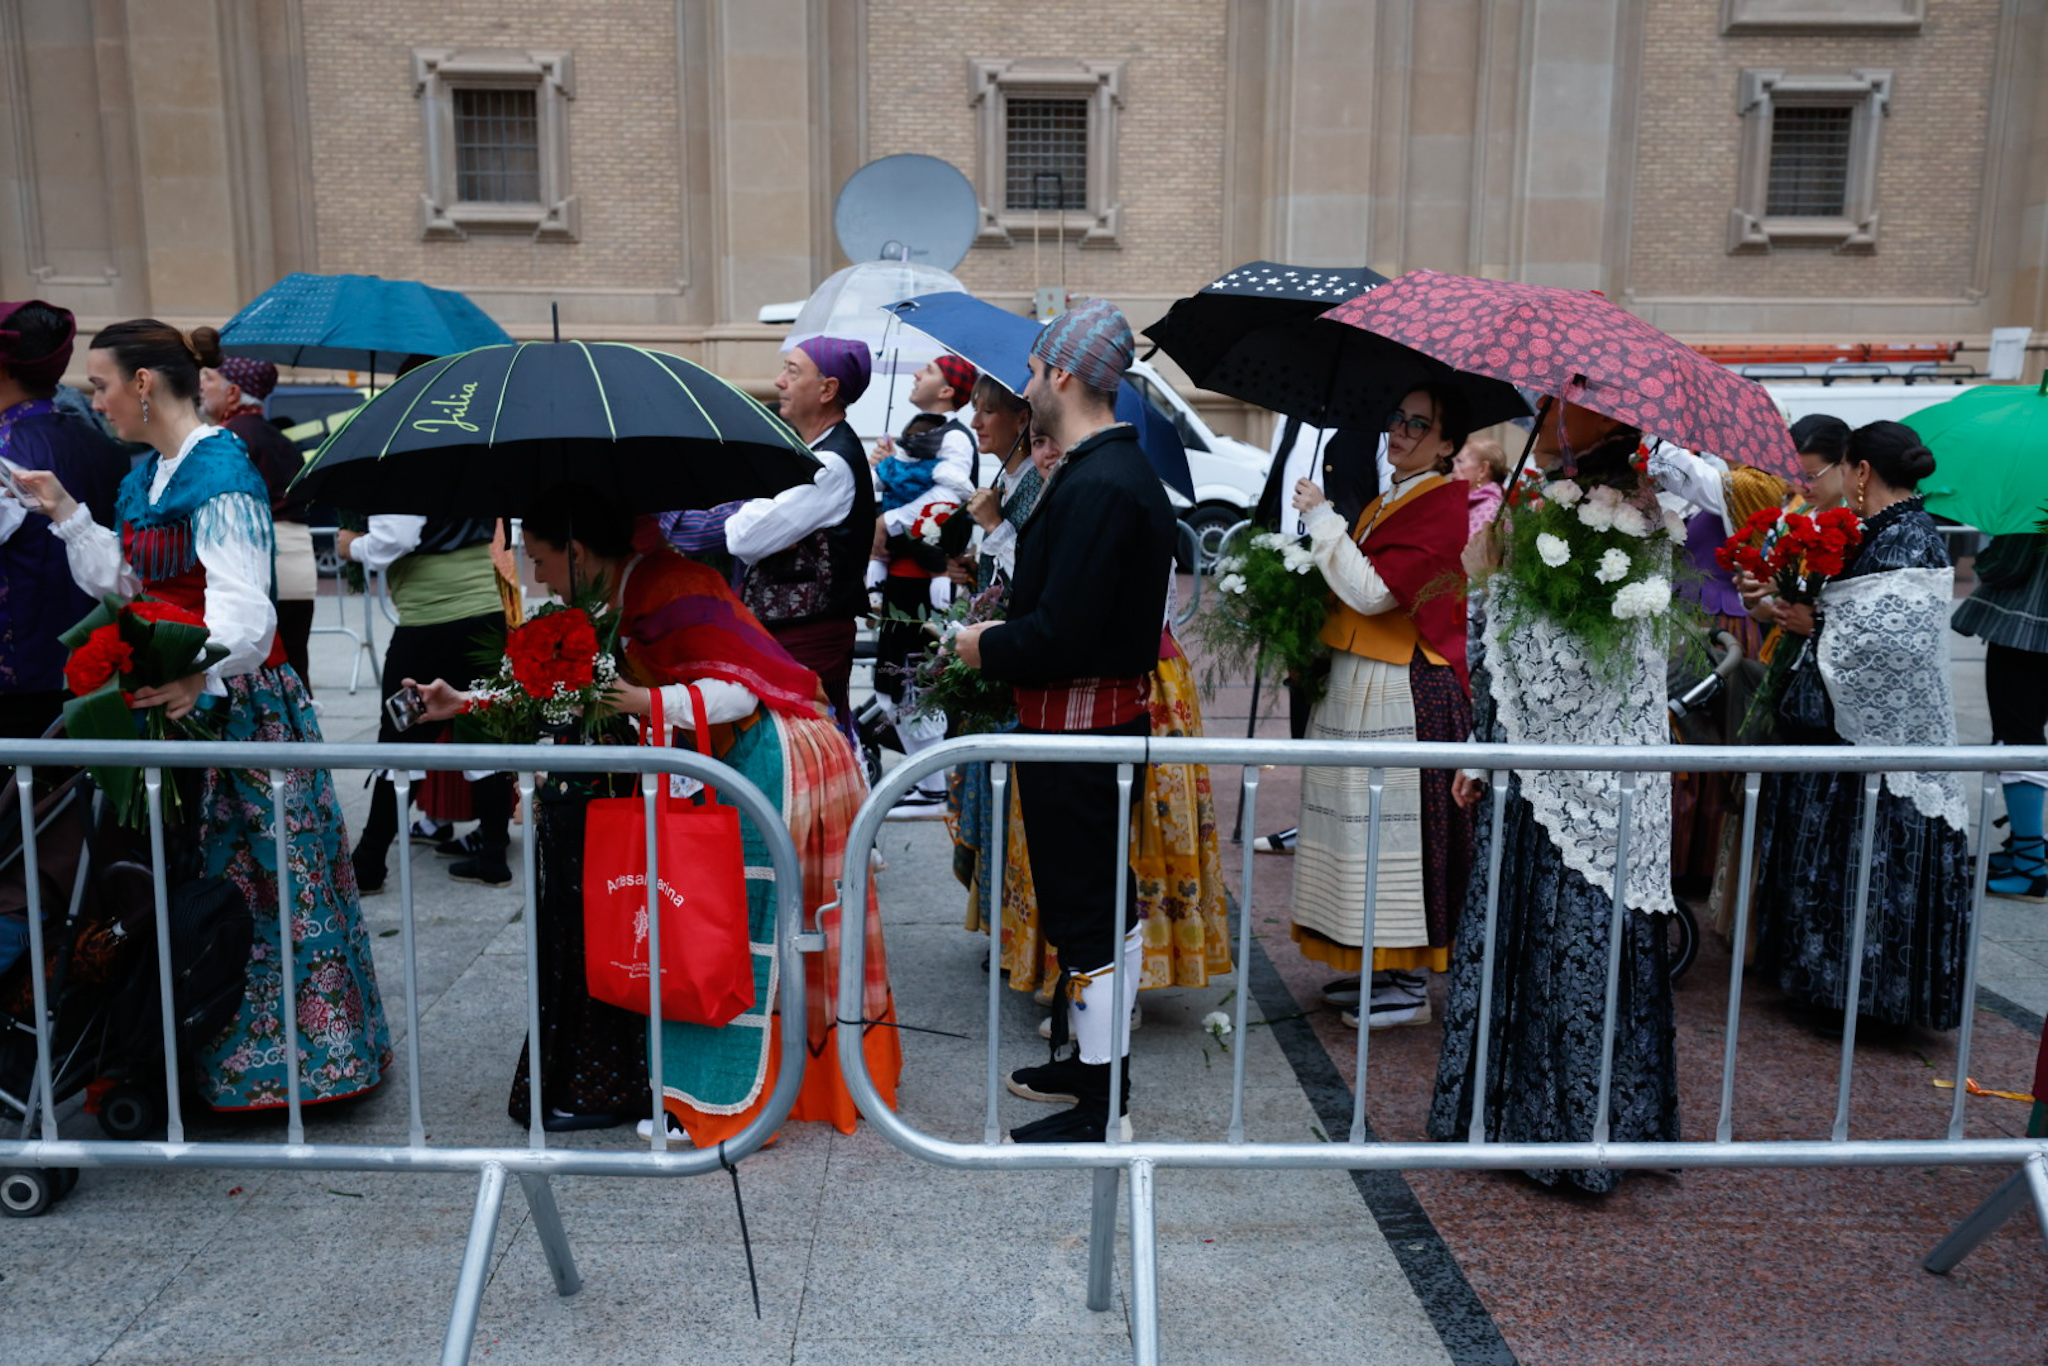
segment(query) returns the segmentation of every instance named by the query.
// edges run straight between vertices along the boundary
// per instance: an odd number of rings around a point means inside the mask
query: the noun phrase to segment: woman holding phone
[[[76,583],[90,595],[151,596],[200,615],[225,657],[202,671],[134,694],[134,707],[162,706],[173,721],[202,709],[221,715],[227,740],[319,743],[322,735],[302,680],[283,655],[271,591],[273,542],[269,493],[239,438],[204,421],[198,409],[200,353],[216,342],[206,328],[194,342],[163,322],[147,319],[114,324],[93,337],[87,368],[95,406],[122,439],[155,448],[119,485],[114,531],[98,524],[49,471],[24,471],[18,478],[51,517]],[[361,1094],[379,1085],[390,1057],[389,1039],[332,781],[324,769],[285,770],[296,1001],[283,1004],[278,939],[280,877],[268,770],[208,769],[195,820],[202,875],[232,882],[254,915],[254,938],[245,996],[233,1020],[193,1058],[207,1103],[224,1111],[286,1105],[283,1011],[292,1008],[298,1025],[300,1095],[307,1104]]]

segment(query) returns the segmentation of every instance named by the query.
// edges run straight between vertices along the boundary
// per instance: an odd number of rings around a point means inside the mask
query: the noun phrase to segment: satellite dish
[[[898,154],[872,161],[854,173],[843,186],[835,203],[834,228],[839,245],[850,261],[903,260],[949,271],[963,260],[978,230],[980,213],[977,195],[965,175],[945,160],[922,154]]]

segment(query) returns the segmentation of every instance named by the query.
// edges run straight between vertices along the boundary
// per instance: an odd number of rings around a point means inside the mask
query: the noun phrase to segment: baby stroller
[[[1732,742],[1745,707],[1751,679],[1742,669],[1746,659],[1741,644],[1726,631],[1712,631],[1674,651],[1667,680],[1668,706],[1674,739],[1681,744],[1720,745]],[[1699,926],[1691,907],[1683,899],[1674,899],[1671,933],[1670,977],[1675,982],[1693,965],[1699,948]]]
[[[92,1085],[100,1127],[111,1139],[140,1139],[161,1127],[165,1113],[161,1014],[152,871],[131,849],[136,833],[114,828],[99,809],[97,789],[85,770],[39,771],[34,821],[43,933],[46,1022],[50,1038],[50,1101],[54,1106]],[[248,908],[227,884],[185,878],[171,890],[173,994],[181,1055],[220,1029],[243,993],[253,928]],[[29,1138],[36,1134],[43,1101],[38,1086],[33,956],[23,944],[17,960],[0,968],[0,1126],[19,1125],[10,1136]],[[26,919],[28,906],[18,786],[8,781],[0,789],[0,916]],[[36,1217],[76,1186],[77,1169],[18,1168],[0,1170],[0,1215]]]

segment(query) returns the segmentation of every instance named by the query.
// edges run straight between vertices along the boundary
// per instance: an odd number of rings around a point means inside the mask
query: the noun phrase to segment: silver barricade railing
[[[348,588],[338,565],[335,579],[336,625],[318,624],[317,603],[326,595],[320,591],[322,584],[316,579],[315,623],[310,630],[311,635],[336,634],[349,637],[356,645],[352,660],[349,695],[357,692],[365,659],[369,662],[374,683],[379,682],[381,670],[372,614],[372,598],[381,595],[381,583],[370,583],[371,578],[381,580],[381,575],[366,574],[365,592],[358,595],[362,600],[363,621],[360,631],[348,624]],[[336,539],[340,528],[332,526],[314,526],[309,529],[312,535]],[[386,614],[396,619],[387,606]]]
[[[985,1118],[979,1143],[940,1138],[912,1126],[885,1103],[868,1073],[858,1034],[840,1034],[841,1071],[863,1116],[898,1149],[939,1165],[972,1170],[1091,1170],[1094,1174],[1086,1303],[1098,1311],[1110,1307],[1118,1177],[1129,1172],[1133,1360],[1152,1366],[1159,1352],[1155,1174],[1159,1166],[1264,1170],[1599,1169],[1949,1165],[2010,1166],[2015,1174],[1922,1262],[1929,1271],[1945,1272],[2030,1198],[2048,1236],[2048,1138],[1962,1138],[1988,855],[1982,835],[1999,770],[2048,768],[2048,747],[1613,747],[1071,736],[1006,734],[952,739],[910,758],[882,776],[849,833],[844,865],[838,1015],[859,1017],[871,849],[891,806],[918,778],[959,763],[989,764],[993,813],[1009,813],[1009,765],[1026,761],[1117,764],[1119,830],[1128,829],[1135,766],[1149,764],[1241,765],[1242,876],[1234,962],[1242,974],[1251,960],[1253,837],[1260,766],[1337,766],[1369,768],[1369,838],[1363,939],[1373,940],[1384,777],[1388,769],[1488,770],[1492,829],[1469,1132],[1466,1142],[1381,1142],[1365,1123],[1369,1030],[1359,1030],[1351,1128],[1346,1142],[1248,1142],[1244,1131],[1246,1047],[1233,1048],[1231,1113],[1221,1142],[1121,1141],[1113,1112],[1102,1144],[1004,1145],[997,1119],[1001,974],[990,964]],[[1713,1141],[1614,1142],[1607,1133],[1625,902],[1617,896],[1609,942],[1595,1130],[1589,1142],[1488,1141],[1485,1130],[1486,1096],[1507,780],[1513,770],[1604,770],[1620,774],[1616,868],[1628,865],[1627,834],[1640,773],[1726,773],[1743,775],[1742,839],[1733,943],[1747,940],[1761,774],[1814,768],[1865,774],[1847,1000],[1858,1001],[1877,795],[1887,770],[1983,773],[1953,1099],[1946,1134],[1934,1139],[1855,1139],[1847,1133],[1857,1012],[1845,1013],[1835,1117],[1827,1139],[1740,1141],[1731,1136],[1743,962],[1738,952],[1731,962],[1720,1109]],[[1000,926],[1007,840],[993,838],[988,924]],[[1119,1097],[1128,1019],[1116,1015],[1109,1095]],[[1114,874],[1119,925],[1128,910],[1127,854],[1119,840]],[[1235,991],[1234,1038],[1245,1039],[1250,991]],[[1124,954],[1114,957],[1112,1000],[1123,999]]]
[[[824,951],[824,934],[804,927],[798,856],[782,815],[759,789],[737,772],[686,747],[492,746],[461,744],[320,744],[261,742],[0,741],[0,764],[11,764],[20,802],[31,964],[48,963],[37,867],[34,780],[38,768],[155,761],[142,772],[148,802],[166,1096],[166,1139],[159,1141],[104,1141],[60,1138],[52,1082],[51,1005],[43,972],[32,971],[36,1040],[33,1080],[21,1101],[23,1138],[0,1139],[0,1168],[54,1169],[176,1167],[478,1173],[479,1188],[443,1348],[443,1363],[468,1361],[507,1176],[518,1176],[559,1294],[575,1294],[581,1284],[549,1182],[557,1176],[680,1177],[717,1173],[758,1150],[786,1120],[801,1088],[807,1053],[803,1028],[783,1030],[779,1075],[763,1109],[734,1137],[709,1150],[671,1150],[663,1114],[659,974],[649,972],[650,1144],[645,1151],[550,1148],[542,1124],[545,1107],[540,1048],[529,1048],[529,1132],[525,1146],[433,1147],[427,1141],[421,1078],[418,948],[407,823],[401,819],[397,857],[406,1012],[405,1053],[409,1138],[402,1144],[309,1142],[302,1117],[300,1069],[288,1066],[285,1142],[188,1141],[182,1112],[164,856],[164,768],[229,768],[269,772],[280,891],[277,929],[280,945],[292,944],[285,770],[389,770],[403,812],[414,770],[514,771],[530,825],[523,843],[526,1024],[530,1040],[539,1038],[536,774],[635,773],[646,815],[649,960],[661,962],[656,796],[671,773],[704,780],[739,807],[765,838],[774,874],[780,1011],[785,1019],[805,1019],[803,953]],[[286,1058],[298,1057],[297,1010],[281,1010]],[[282,952],[282,1001],[297,1000],[296,959]]]

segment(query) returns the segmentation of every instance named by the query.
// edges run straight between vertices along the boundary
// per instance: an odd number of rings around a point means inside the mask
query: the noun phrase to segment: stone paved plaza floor
[[[1946,1278],[1928,1276],[1916,1260],[2003,1178],[1987,1168],[1637,1173],[1607,1198],[1558,1196],[1515,1174],[1160,1173],[1162,1351],[1169,1362],[1373,1363],[2038,1362],[2048,1309],[2048,1250],[2024,1212]],[[755,1318],[730,1184],[724,1177],[671,1181],[564,1179],[557,1190],[585,1289],[556,1297],[521,1198],[507,1195],[473,1352],[477,1362],[1109,1363],[1130,1360],[1125,1244],[1109,1312],[1084,1307],[1088,1181],[1079,1175],[963,1175],[919,1163],[874,1136],[791,1124],[775,1147],[740,1164],[763,1312]],[[86,1171],[76,1191],[43,1219],[0,1223],[0,1359],[12,1366],[87,1363],[425,1362],[437,1359],[476,1188],[471,1177],[312,1173]],[[1250,992],[1248,1117],[1252,1140],[1342,1137],[1357,1038],[1318,997],[1322,975],[1286,941],[1287,859],[1259,857],[1251,913],[1257,946],[1247,972],[1205,989],[1148,993],[1135,1047],[1135,1118],[1146,1138],[1222,1138],[1233,1062],[1197,1023],[1241,988]],[[443,859],[417,853],[423,1094],[433,1143],[521,1144],[503,1110],[523,1022],[521,894],[447,882]],[[987,941],[966,931],[942,822],[886,826],[881,894],[899,1014],[906,1030],[902,1113],[933,1134],[980,1137]],[[1745,990],[1737,1137],[1822,1136],[1832,1113],[1835,1043],[1754,979]],[[1986,1086],[2025,1090],[2048,996],[2048,908],[1995,901],[1987,917],[1974,1073]],[[1946,1116],[1953,1037],[1909,1031],[1863,1041],[1853,1133],[1931,1136]],[[1729,960],[1712,944],[1678,989],[1685,1136],[1713,1135]],[[1375,1034],[1368,1096],[1376,1134],[1419,1138],[1440,1037],[1435,1025]],[[371,739],[378,689],[348,694],[349,642],[320,636],[313,669],[331,740]],[[308,1119],[313,1141],[405,1141],[403,1062],[380,1094]],[[365,902],[393,1025],[404,1021],[395,895]],[[1003,992],[1005,1059],[1038,1061],[1037,1003]],[[1987,739],[1973,643],[1958,640],[1956,678],[1964,741]],[[1274,769],[1261,784],[1261,828],[1289,823],[1296,775]],[[1969,1134],[2019,1133],[2024,1106],[1973,1099]],[[281,1118],[196,1122],[194,1137],[280,1139]],[[1211,733],[1244,734],[1248,696],[1227,688],[1208,704]],[[556,1136],[577,1147],[629,1149],[629,1131]],[[337,776],[352,826],[365,809],[359,774]],[[1047,1111],[1003,1095],[1002,1120],[1013,1126]],[[98,1136],[74,1102],[62,1116],[65,1136]],[[1217,774],[1219,818],[1235,811],[1235,773]],[[1285,734],[1284,709],[1258,731]]]

